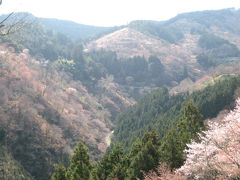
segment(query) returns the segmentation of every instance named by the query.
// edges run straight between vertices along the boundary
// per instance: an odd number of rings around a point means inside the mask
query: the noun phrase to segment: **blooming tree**
[[[185,150],[187,154],[187,158],[185,164],[176,172],[180,172],[195,179],[211,179],[222,178],[226,179],[240,177],[240,97],[236,102],[236,106],[234,110],[229,113],[223,120],[216,122],[208,122],[209,129],[206,131],[199,135],[201,141],[200,143],[195,141],[188,145],[187,144],[188,148]]]

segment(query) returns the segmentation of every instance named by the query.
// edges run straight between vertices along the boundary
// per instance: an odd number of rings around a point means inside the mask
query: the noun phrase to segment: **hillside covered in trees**
[[[174,179],[181,178],[239,178],[239,152],[236,147],[239,147],[239,141],[229,129],[225,130],[223,125],[238,126],[239,104],[234,111],[236,98],[240,96],[240,61],[239,10],[225,9],[226,10],[197,12],[181,14],[165,22],[151,21],[134,21],[126,26],[110,28],[83,26],[70,22],[52,19],[37,19],[37,23],[28,20],[18,32],[0,38],[0,179],[39,179],[66,180],[89,179],[99,180],[112,179],[146,179],[170,176]],[[205,151],[196,147],[211,148],[214,141],[226,145],[228,136],[232,138],[225,147],[214,147],[209,156],[204,155]],[[196,163],[193,169],[189,169],[191,162],[198,162],[198,151],[201,158],[210,159],[210,164],[206,164],[200,169],[201,164]],[[224,111],[233,110],[226,119],[217,116]],[[223,141],[216,139],[218,129],[227,133],[220,133]],[[15,14],[19,18],[25,13]],[[239,134],[238,130],[234,129],[235,135]],[[4,26],[9,26],[11,19]],[[231,167],[236,173],[229,171]],[[36,18],[30,15],[30,20]],[[222,165],[223,160],[228,164]]]
[[[218,118],[217,121],[209,121],[204,123],[203,119],[204,115],[202,115],[191,98],[183,108],[183,113],[178,118],[176,123],[171,125],[166,131],[162,138],[158,135],[156,126],[150,130],[145,132],[143,136],[139,136],[131,146],[130,150],[126,153],[126,148],[117,143],[108,151],[96,166],[92,166],[91,162],[88,156],[87,148],[80,142],[76,148],[69,167],[65,168],[62,164],[58,165],[52,177],[53,180],[58,179],[112,179],[116,178],[121,180],[128,179],[159,179],[163,178],[170,179],[198,179],[199,176],[202,179],[215,179],[219,177],[230,179],[239,178],[239,162],[240,164],[239,153],[239,98],[236,105],[236,109],[228,114],[225,118]],[[195,97],[200,98],[206,91],[195,93]],[[207,101],[215,104],[217,102],[213,101]],[[214,112],[213,113],[219,112],[219,109]],[[225,95],[231,99],[231,96]],[[206,117],[212,115],[205,115]],[[175,111],[181,111],[180,109]]]

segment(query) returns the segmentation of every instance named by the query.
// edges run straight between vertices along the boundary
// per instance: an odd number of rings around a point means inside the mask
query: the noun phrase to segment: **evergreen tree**
[[[181,166],[182,162],[182,153],[179,149],[179,140],[178,135],[175,128],[171,128],[164,137],[161,142],[162,142],[161,146],[160,147],[160,161],[165,163],[170,167],[172,168]]]
[[[178,132],[181,138],[182,145],[185,148],[186,143],[189,143],[194,137],[194,139],[197,138],[197,133],[202,131],[203,129],[204,131],[204,126],[203,117],[200,113],[198,109],[194,104],[192,100],[190,100],[187,104],[184,109],[184,115],[182,116],[178,122],[177,126]]]
[[[58,164],[55,170],[55,171],[51,177],[51,180],[66,180],[66,179],[65,175],[66,171],[65,167],[63,165],[59,164],[59,166]]]
[[[112,150],[109,154],[105,154],[104,156],[98,165],[96,174],[99,179],[107,179],[108,177],[113,171],[116,166],[120,167],[122,163],[124,158],[123,150],[120,144],[118,143],[116,143]],[[112,176],[114,175],[116,174],[112,174]]]
[[[194,104],[192,100],[190,100],[185,107],[183,116],[180,118],[177,124],[176,128],[172,127],[163,138],[162,143],[159,149],[161,156],[159,161],[168,163],[171,168],[177,168],[181,166],[184,162],[185,161],[185,157],[183,152],[186,147],[186,144],[191,142],[192,139],[196,139],[197,137],[197,133],[200,132],[205,129],[203,121],[202,116],[198,110],[198,109]]]
[[[136,177],[143,179],[143,176],[142,171],[148,172],[148,171],[157,167],[159,162],[159,154],[158,150],[160,143],[160,141],[158,135],[157,135],[155,130],[153,130],[150,132],[145,133],[141,140],[142,141],[136,141],[133,145],[132,149],[129,156],[130,162],[127,172],[127,179],[136,179]]]
[[[74,151],[74,153],[71,159],[71,163],[67,170],[66,175],[67,179],[69,180],[86,179],[86,180],[89,179],[91,171],[93,167],[92,162],[91,164],[90,158],[88,154],[88,150],[86,146],[81,142],[79,142]]]

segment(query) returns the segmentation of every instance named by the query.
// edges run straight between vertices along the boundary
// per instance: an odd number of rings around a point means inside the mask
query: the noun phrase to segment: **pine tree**
[[[90,158],[88,154],[88,148],[81,142],[79,142],[74,151],[74,153],[71,159],[71,163],[67,170],[66,176],[68,180],[86,179],[89,179],[91,171],[93,167],[92,162],[91,164]]]

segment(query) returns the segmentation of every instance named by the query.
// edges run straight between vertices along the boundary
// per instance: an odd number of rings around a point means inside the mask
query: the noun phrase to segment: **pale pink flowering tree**
[[[240,177],[240,97],[236,102],[235,110],[231,111],[223,120],[216,122],[208,122],[209,129],[201,134],[199,135],[201,143],[194,141],[190,144],[187,144],[188,148],[185,150],[187,154],[187,158],[185,163],[177,172],[188,176],[194,179],[215,179],[220,178],[226,179]]]

